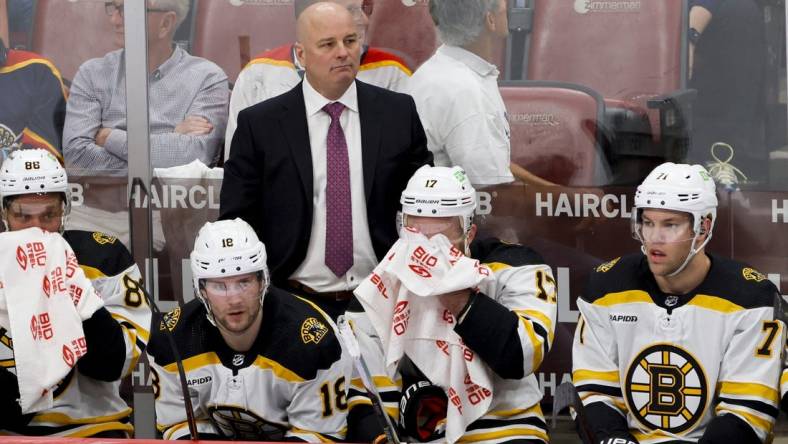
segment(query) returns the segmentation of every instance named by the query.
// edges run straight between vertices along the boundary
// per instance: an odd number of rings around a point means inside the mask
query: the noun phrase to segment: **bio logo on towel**
[[[488,389],[473,383],[470,377],[470,375],[466,374],[464,382],[466,386],[466,391],[468,399],[472,405],[476,405],[485,399],[492,396],[492,393]]]
[[[69,279],[73,278],[74,275],[79,266],[78,262],[74,253],[67,250],[66,255],[66,277]]]
[[[79,303],[83,294],[83,289],[75,284],[71,284],[69,287],[69,296],[71,297],[73,305],[76,307]]]
[[[396,335],[400,336],[404,334],[407,328],[410,314],[409,303],[408,301],[401,301],[396,304],[392,321],[393,327],[392,325],[393,330]]]
[[[438,260],[435,256],[430,255],[423,247],[419,246],[414,251],[410,260],[417,263],[415,264],[410,264],[409,267],[412,271],[422,277],[427,278],[432,277],[432,273],[428,270],[434,268]]]
[[[449,399],[451,402],[451,404],[455,406],[460,414],[462,414],[462,401],[454,388],[450,387],[448,391],[448,395]]]
[[[25,250],[20,245],[17,249],[17,261],[22,270],[27,270],[28,265],[32,268],[39,266],[46,266],[46,251],[43,242],[34,242],[25,244]]]
[[[64,362],[70,367],[73,367],[78,359],[85,355],[87,352],[87,345],[84,336],[79,338],[72,340],[70,346],[68,344],[64,344],[62,350]]]
[[[30,327],[33,340],[50,340],[53,336],[53,330],[48,312],[45,312],[31,317]]]

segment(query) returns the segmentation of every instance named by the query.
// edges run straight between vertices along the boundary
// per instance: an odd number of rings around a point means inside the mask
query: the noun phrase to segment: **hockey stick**
[[[145,289],[143,285],[138,285],[153,311],[160,318],[160,323],[164,325],[165,335],[175,358],[179,377],[182,394],[184,398],[184,405],[186,412],[187,422],[191,438],[191,440],[199,440],[199,434],[197,428],[190,396],[189,396],[184,367],[170,328],[166,325],[166,321],[165,317]],[[152,324],[151,329],[157,327]]]
[[[574,418],[578,425],[578,431],[584,441],[588,443],[597,443],[596,438],[594,433],[587,418],[585,408],[574,386],[571,382],[564,382],[556,388],[553,397],[552,422],[552,428],[556,428],[557,414],[568,406],[575,410],[576,417]]]
[[[374,384],[371,374],[361,353],[359,344],[351,327],[344,314],[337,319],[338,333],[338,337],[353,359],[354,365],[371,400],[373,409],[382,428],[389,444],[401,444],[397,435],[396,430],[384,408],[379,392]]]

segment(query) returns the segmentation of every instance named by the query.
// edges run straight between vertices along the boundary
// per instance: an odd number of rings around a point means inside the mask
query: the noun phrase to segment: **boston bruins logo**
[[[282,425],[270,422],[263,419],[253,412],[235,406],[221,405],[208,407],[209,415],[211,421],[224,437],[233,440],[263,440],[274,441],[283,440],[286,428]]]
[[[301,337],[304,344],[312,343],[317,344],[319,343],[328,331],[328,328],[322,323],[313,317],[309,317],[303,322],[300,330],[301,332]]]
[[[627,402],[631,412],[637,420],[650,429],[660,429],[672,433],[681,433],[694,427],[704,415],[708,398],[708,386],[703,369],[695,358],[682,348],[669,344],[657,344],[646,347],[631,363],[627,373],[625,382]]]

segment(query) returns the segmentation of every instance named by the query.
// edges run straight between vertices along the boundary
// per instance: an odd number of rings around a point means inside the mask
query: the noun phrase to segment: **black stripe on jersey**
[[[575,386],[578,393],[584,392],[588,392],[601,394],[616,397],[622,397],[622,393],[620,388],[606,386],[602,385],[594,384],[583,384]]]
[[[733,405],[737,405],[749,408],[770,416],[776,419],[779,414],[779,410],[775,407],[766,403],[760,401],[752,400],[745,400],[722,397],[721,396],[718,400],[725,403]]]
[[[546,423],[541,419],[537,417],[526,417],[528,418],[512,419],[480,419],[470,424],[466,430],[469,431],[483,429],[493,429],[516,425],[526,425],[541,428],[546,434],[548,431]]]
[[[400,402],[401,396],[400,392],[398,390],[384,391],[379,390],[379,394],[381,399],[384,403],[394,403],[398,404]],[[352,388],[348,390],[347,398],[351,399],[359,397],[366,398],[368,399],[369,397],[366,392],[357,390]]]
[[[541,337],[543,341],[543,360],[547,357],[549,350],[548,332],[544,328],[542,325],[537,322],[533,321],[532,323],[535,333]]]

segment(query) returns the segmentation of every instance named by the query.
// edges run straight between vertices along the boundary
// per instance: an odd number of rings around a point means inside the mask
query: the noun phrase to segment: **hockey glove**
[[[445,421],[447,413],[448,398],[443,389],[427,381],[420,381],[411,385],[405,390],[400,402],[400,425],[406,434],[423,442],[442,438],[445,434]]]

